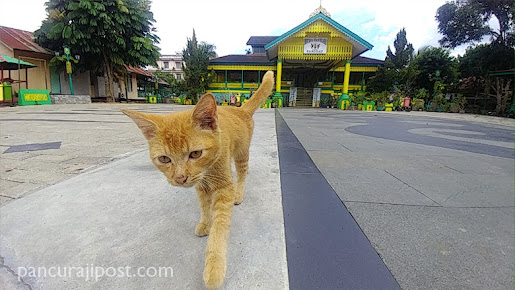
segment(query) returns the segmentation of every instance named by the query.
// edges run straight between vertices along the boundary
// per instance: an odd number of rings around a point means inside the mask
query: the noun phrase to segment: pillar
[[[364,90],[365,78],[365,72],[362,72],[361,88],[361,92],[365,91]]]
[[[350,76],[350,67],[351,61],[347,60],[345,65],[344,78],[343,90],[342,94],[339,99],[338,104],[338,108],[343,110],[347,109],[347,108],[350,103],[350,99],[348,95],[349,82]]]
[[[276,85],[276,93],[280,93],[281,91],[281,86],[282,68],[282,61],[283,60],[279,59],[277,61],[277,68]]]
[[[284,102],[281,92],[281,87],[282,67],[282,61],[283,60],[279,59],[277,61],[277,66],[276,85],[276,91],[273,96],[272,101],[275,102],[276,102],[277,106],[275,107],[279,108],[283,106]]]
[[[351,61],[349,60],[347,60],[345,66],[344,79],[343,90],[343,94],[348,94],[349,83],[350,75],[350,67]]]

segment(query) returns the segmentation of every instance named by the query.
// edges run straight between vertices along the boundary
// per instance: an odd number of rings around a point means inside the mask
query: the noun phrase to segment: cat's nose
[[[181,175],[181,176],[176,177],[175,180],[177,183],[182,185],[183,184],[187,181],[188,177],[186,176]]]

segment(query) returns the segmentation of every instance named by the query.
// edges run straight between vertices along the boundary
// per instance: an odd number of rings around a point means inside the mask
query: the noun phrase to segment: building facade
[[[176,54],[174,55],[162,55],[157,62],[157,67],[149,66],[148,65],[147,70],[151,72],[155,72],[157,70],[161,70],[173,74],[176,79],[180,80],[184,79],[183,65],[182,54]]]
[[[57,72],[49,67],[49,62],[57,53],[43,48],[34,42],[34,36],[32,32],[17,29],[3,26],[0,26],[0,53],[12,57],[34,64],[36,67],[21,71],[4,71],[4,78],[8,78],[14,80],[12,88],[16,95],[20,89],[28,89],[45,90],[49,91],[50,95],[70,95],[71,91],[68,74],[64,72]],[[115,99],[139,101],[146,102],[146,96],[151,94],[153,87],[153,74],[143,69],[129,66],[125,66],[126,73],[119,83],[114,82],[114,86]],[[93,99],[97,99],[101,100],[106,98],[105,81],[104,77],[97,76],[89,71],[84,72],[74,72],[72,75],[72,83],[75,95],[82,95],[89,96]]]
[[[239,94],[247,97],[258,87],[264,73],[269,70],[275,71],[276,81],[276,86],[273,98],[285,106],[319,106],[321,99],[336,99],[340,107],[342,100],[347,100],[353,92],[366,90],[366,82],[373,75],[384,61],[360,56],[365,52],[372,49],[372,45],[354,33],[332,19],[321,6],[304,22],[280,36],[251,36],[246,44],[252,47],[251,54],[241,55],[229,55],[211,59],[209,69],[215,70],[216,78],[209,86],[208,92],[212,92],[219,101],[225,100],[233,94]]]
[[[36,67],[28,69],[25,74],[25,70],[21,71],[8,71],[4,72],[4,78],[8,78],[17,80],[12,89],[16,92],[20,89],[42,89],[51,90],[51,79],[60,77],[58,75],[52,74],[49,68],[49,62],[54,56],[52,52],[47,50],[36,44],[33,40],[33,34],[30,32],[3,26],[0,26],[0,53],[36,65]]]

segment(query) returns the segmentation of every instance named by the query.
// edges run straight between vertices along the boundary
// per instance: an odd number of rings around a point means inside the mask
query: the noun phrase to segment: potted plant
[[[336,95],[331,95],[329,98],[329,105],[331,108],[335,108],[337,106],[339,97]]]
[[[375,102],[377,107],[377,111],[383,111],[388,97],[388,92],[386,91],[384,91],[380,93],[374,93],[372,96],[373,101]]]
[[[424,108],[424,99],[415,98],[414,100],[413,98],[412,106],[413,110],[420,111],[422,111]]]
[[[462,94],[457,94],[449,104],[449,112],[456,113],[464,113],[464,109],[466,102],[466,100]]]
[[[324,94],[323,96],[322,94],[320,101],[320,105],[321,107],[325,107],[329,108],[330,107],[329,96],[328,96]]]
[[[429,107],[435,111],[440,112],[444,111],[447,106],[447,102],[443,93],[437,93],[433,99]]]

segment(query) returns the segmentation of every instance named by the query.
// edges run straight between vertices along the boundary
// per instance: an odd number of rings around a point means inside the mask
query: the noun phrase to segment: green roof
[[[321,19],[328,23],[341,32],[348,36],[353,40],[364,46],[368,50],[372,49],[373,45],[372,45],[348,29],[332,19],[322,13],[318,13],[318,14],[310,18],[301,24],[287,32],[282,35],[273,41],[264,46],[266,50],[278,44],[309,25],[318,20]]]
[[[9,56],[2,54],[0,54],[0,67],[4,70],[17,70],[19,67],[23,69],[27,68],[36,67],[36,65]]]

